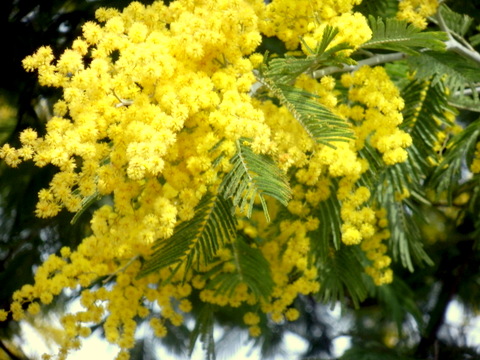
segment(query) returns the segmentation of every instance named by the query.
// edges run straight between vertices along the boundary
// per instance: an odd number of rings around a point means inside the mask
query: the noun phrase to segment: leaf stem
[[[479,64],[480,64],[480,54],[474,50],[468,48],[462,44],[452,36],[451,32],[444,20],[442,16],[440,11],[437,11],[435,17],[441,30],[448,34],[449,39],[446,43],[446,49],[454,52]]]
[[[406,58],[407,54],[400,52],[385,54],[381,54],[362,60],[358,61],[356,65],[346,65],[342,67],[333,66],[318,70],[312,73],[314,78],[319,78],[333,73],[342,72],[349,72],[358,70],[361,67],[365,65],[372,66],[380,64],[402,60]]]
[[[123,271],[127,268],[136,260],[140,258],[140,255],[135,255],[137,256],[132,257],[125,265],[121,267],[111,274],[105,279],[103,281],[104,284],[108,283],[114,276]]]

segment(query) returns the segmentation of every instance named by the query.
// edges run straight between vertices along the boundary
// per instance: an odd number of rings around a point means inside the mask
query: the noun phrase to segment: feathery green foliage
[[[365,170],[353,187],[366,186],[372,193],[367,205],[373,210],[385,209],[388,217],[388,254],[404,268],[399,271],[412,271],[419,265],[426,265],[419,273],[433,265],[430,246],[424,233],[424,225],[442,228],[439,224],[427,223],[433,213],[442,213],[441,221],[454,223],[451,239],[434,246],[455,248],[458,243],[476,242],[468,256],[474,258],[480,248],[480,175],[472,175],[469,170],[480,135],[480,120],[472,121],[471,114],[457,122],[465,128],[453,128],[452,115],[458,115],[452,107],[480,113],[479,87],[480,83],[479,61],[473,56],[461,56],[450,47],[454,40],[475,55],[480,35],[473,32],[473,17],[457,13],[443,4],[425,32],[395,18],[399,2],[395,0],[365,0],[353,10],[359,10],[367,17],[374,36],[357,49],[345,42],[332,46],[340,30],[326,25],[321,41],[312,49],[301,39],[301,45],[306,54],[288,53],[280,38],[263,39],[263,44],[277,42],[276,58],[265,56],[265,62],[255,75],[274,102],[286,107],[315,143],[322,145],[306,153],[306,158],[326,146],[334,147],[333,142],[355,140],[350,123],[319,102],[317,96],[295,87],[295,81],[300,75],[330,74],[338,84],[333,94],[345,107],[353,107],[340,80],[339,72],[354,71],[364,64],[374,66],[383,64],[382,56],[390,61],[407,58],[388,73],[398,87],[405,102],[401,129],[411,135],[414,144],[406,148],[409,157],[404,163],[386,166],[381,154],[367,141],[357,155],[364,160]],[[295,193],[295,201],[308,203],[310,213],[299,215],[286,209],[291,199],[296,169],[293,165],[287,174],[278,168],[275,157],[254,153],[251,144],[254,140],[242,138],[236,142],[237,151],[231,160],[232,170],[225,175],[217,194],[208,193],[197,206],[192,219],[177,225],[170,239],[158,239],[149,258],[144,259],[140,277],[169,268],[172,278],[184,265],[187,273],[201,276],[207,285],[201,290],[194,289],[189,297],[194,309],[184,317],[196,321],[192,331],[188,320],[180,328],[166,320],[169,336],[180,330],[178,349],[185,345],[187,336],[191,334],[189,350],[191,355],[197,340],[202,341],[207,360],[215,360],[214,326],[228,317],[228,325],[245,331],[240,310],[253,308],[251,304],[241,304],[239,308],[217,306],[199,300],[202,290],[212,290],[218,295],[233,296],[238,286],[244,284],[258,299],[271,300],[275,277],[263,253],[263,244],[276,239],[285,220],[308,221],[310,216],[319,220],[320,226],[307,234],[309,241],[308,266],[313,262],[318,273],[319,293],[310,295],[313,302],[340,303],[346,308],[369,304],[384,310],[378,334],[353,334],[353,347],[340,359],[348,360],[375,359],[410,360],[419,357],[399,346],[392,349],[385,345],[385,338],[396,324],[399,343],[406,342],[401,336],[412,315],[421,329],[423,315],[419,308],[417,289],[397,277],[389,285],[375,286],[364,267],[374,262],[359,245],[347,246],[342,243],[342,203],[336,195],[340,178],[332,178],[329,197],[312,207],[305,195]],[[19,225],[29,224],[22,203],[11,209],[1,203],[18,195],[24,199],[39,191],[26,192],[23,182],[34,183],[30,178],[22,179],[22,195],[15,186],[18,181],[9,171],[9,183],[1,188],[0,215],[10,212],[6,220],[0,219],[13,235],[1,237],[1,265],[21,269],[22,262],[28,264],[29,270],[40,261],[24,261],[34,254],[25,244],[41,249],[44,233],[63,226],[58,225],[40,226],[36,223],[25,231]],[[268,314],[263,314],[259,326],[263,332],[255,341],[265,349],[281,343],[286,324],[273,324]],[[267,220],[266,231],[253,240],[236,228],[238,218],[255,227],[255,211],[261,207]],[[84,223],[86,211],[91,211],[100,196],[96,193],[82,200],[80,209],[70,222],[78,227]],[[441,271],[429,277],[428,273],[420,281],[422,289],[442,283]],[[268,196],[285,206],[271,220],[267,204]],[[16,128],[0,124],[4,137],[26,125],[21,120]],[[452,267],[452,274],[461,274],[461,270],[469,266],[469,260],[462,260],[457,267]],[[217,252],[227,248],[233,256],[225,261]],[[478,307],[478,297],[474,290],[470,300],[471,309]],[[221,153],[211,165],[216,170],[225,155]],[[453,201],[461,194],[469,195],[464,204]],[[466,296],[452,288],[450,292],[465,300]],[[55,251],[59,248],[60,240],[48,245]],[[288,275],[290,280],[298,275],[295,267]],[[301,315],[317,311],[314,304]],[[221,141],[211,149],[210,155],[220,148]],[[478,283],[478,276],[473,273],[470,283]],[[140,347],[131,351],[133,356],[142,351]],[[224,58],[224,69],[232,65]],[[454,136],[449,135],[456,129],[461,132]],[[26,16],[35,12],[27,7]],[[286,256],[282,247],[278,256]],[[208,190],[216,192],[215,184]],[[419,333],[420,337],[434,335]],[[429,31],[439,27],[442,31]]]
[[[341,247],[341,233],[340,229],[341,227],[340,204],[334,192],[335,189],[332,185],[330,196],[325,200],[320,202],[316,210],[320,224],[319,228],[312,237],[312,249],[318,258],[325,261],[330,254],[331,246],[337,250]]]
[[[387,212],[390,234],[390,249],[395,260],[401,259],[402,265],[413,271],[413,262],[432,264],[430,259],[423,248],[423,243],[418,223],[416,221],[419,204],[429,203],[425,197],[424,190],[420,185],[424,182],[426,177],[422,163],[417,163],[415,159],[408,158],[410,161],[386,167],[378,153],[368,145],[360,151],[360,155],[369,162],[370,168],[363,174],[361,182],[370,189],[372,196],[371,201],[379,208],[385,208]],[[398,201],[396,196],[402,194],[406,191],[411,195],[411,199]]]
[[[158,239],[153,248],[153,254],[145,263],[139,276],[144,276],[154,271],[170,266],[176,266],[173,271],[172,276],[183,263],[188,270],[190,268],[194,259],[200,264],[207,265],[213,261],[216,251],[227,243],[233,240],[236,236],[236,222],[231,213],[231,203],[220,196],[215,196],[210,194],[205,196],[196,207],[193,219],[182,223],[175,228],[174,233],[168,240]]]
[[[436,82],[442,80],[455,96],[456,91],[462,94],[468,86],[472,91],[476,92],[475,84],[480,82],[480,73],[478,70],[478,65],[472,61],[455,53],[450,52],[424,51],[421,56],[409,57],[408,61],[414,71],[416,71],[416,77],[419,79],[432,79]]]
[[[338,301],[343,301],[348,297],[353,303],[355,307],[359,306],[360,302],[366,298],[368,293],[367,289],[365,276],[361,262],[361,250],[357,247],[342,246],[338,251],[332,251],[326,259],[318,264],[319,270],[319,280],[322,285],[318,294],[318,298],[321,302],[333,304]]]
[[[232,295],[238,285],[242,283],[246,284],[251,291],[257,296],[267,299],[270,295],[274,285],[270,269],[268,263],[259,249],[252,247],[244,240],[242,236],[238,236],[236,240],[232,242],[230,247],[233,257],[232,261],[235,267],[235,271],[231,272],[223,272],[224,262],[218,265],[204,275],[204,278],[210,280],[207,287],[213,289],[218,293],[228,296]]]
[[[322,35],[322,39],[313,50],[301,39],[302,45],[308,50],[309,54],[305,57],[297,57],[287,54],[282,58],[273,58],[269,59],[267,54],[266,58],[269,66],[265,65],[260,69],[262,78],[265,77],[271,79],[277,84],[291,85],[299,75],[305,73],[310,74],[318,68],[328,66],[341,66],[345,64],[352,64],[356,63],[341,50],[353,49],[352,46],[345,42],[340,43],[330,47],[329,46],[339,32],[337,28],[330,26],[326,26]]]
[[[261,78],[260,80],[271,92],[279,100],[282,105],[286,106],[295,118],[303,127],[312,139],[318,143],[333,147],[332,142],[337,141],[348,141],[353,139],[353,133],[347,121],[343,119],[316,101],[317,96],[307,92],[291,86],[276,83],[268,78]]]
[[[480,134],[480,119],[472,123],[468,126],[451,140],[442,161],[435,169],[428,183],[431,188],[437,189],[438,193],[446,191],[448,203],[451,204],[452,200],[452,196],[457,186],[465,176],[462,172],[465,170],[465,166],[469,166],[471,163],[476,144],[479,140]]]
[[[432,166],[441,156],[443,144],[438,142],[443,141],[438,138],[446,128],[452,125],[451,121],[447,116],[454,113],[454,109],[449,106],[447,102],[445,87],[443,83],[421,82],[414,80],[403,89],[401,94],[405,102],[404,119],[402,126],[403,130],[409,132],[414,140],[412,145],[408,149],[409,156],[407,162],[416,171],[408,172],[414,174],[417,178],[417,184],[426,177]]]
[[[473,91],[471,95],[466,94],[461,92],[454,93],[448,100],[449,104],[454,107],[463,110],[480,113],[480,99],[477,93],[480,91],[480,87],[476,86],[475,91]]]
[[[396,195],[402,193],[395,191],[394,187],[388,185],[389,182],[394,183],[396,178],[402,178],[394,171],[387,171],[385,174],[385,181],[382,183],[383,187],[377,192],[376,200],[387,210],[390,234],[389,243],[389,247],[395,260],[400,260],[402,265],[412,271],[414,270],[414,261],[420,264],[424,263],[432,265],[432,261],[425,251],[423,241],[421,234],[419,221],[421,222],[423,218],[420,213],[420,209],[417,205],[416,200],[406,199],[398,202]]]
[[[255,201],[258,195],[267,221],[270,221],[268,209],[264,195],[270,196],[276,199],[281,203],[286,206],[291,196],[291,190],[285,174],[280,170],[272,159],[266,155],[254,153],[248,143],[248,139],[241,139],[236,142],[237,148],[237,152],[231,160],[233,167],[231,171],[226,175],[220,186],[219,191],[225,199],[232,198],[233,206],[237,207],[249,217],[251,216]]]
[[[465,36],[470,28],[473,22],[473,18],[465,14],[460,14],[451,10],[444,2],[439,8],[439,14],[442,18],[449,30],[452,35],[458,38],[461,38]]]
[[[373,16],[369,16],[369,23],[372,30],[372,38],[361,46],[362,49],[378,49],[398,51],[413,55],[418,55],[420,50],[425,49],[431,49],[437,51],[445,50],[445,42],[448,38],[446,34],[442,32],[436,31],[421,32],[421,30],[403,21],[391,18],[387,18],[385,22],[380,18],[375,19]]]
[[[203,304],[201,308],[198,312],[198,317],[193,330],[190,337],[189,356],[192,356],[193,351],[198,339],[201,341],[205,356],[205,360],[216,360],[214,333],[214,310],[212,304]]]

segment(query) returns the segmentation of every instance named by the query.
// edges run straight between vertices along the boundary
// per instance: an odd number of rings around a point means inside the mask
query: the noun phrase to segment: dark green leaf
[[[223,264],[205,275],[209,281],[206,287],[214,289],[217,293],[224,294],[228,296],[232,295],[238,285],[245,283],[252,292],[258,297],[268,299],[273,289],[274,285],[269,264],[259,249],[252,247],[240,236],[231,245],[235,270],[236,271],[228,273],[222,271]]]
[[[196,207],[193,219],[180,224],[175,228],[174,233],[169,239],[160,239],[155,242],[152,255],[146,262],[139,275],[140,278],[153,272],[169,266],[176,266],[173,271],[174,274],[183,262],[185,262],[187,271],[195,261],[197,265],[201,264],[206,265],[212,262],[217,251],[226,243],[235,237],[236,227],[236,222],[231,213],[231,203],[220,196],[215,196],[208,193]]]
[[[270,196],[276,199],[281,203],[286,206],[291,196],[291,190],[285,173],[280,170],[272,159],[266,155],[254,153],[248,144],[248,139],[241,139],[236,142],[237,148],[237,152],[231,160],[233,167],[231,171],[226,175],[220,187],[219,191],[225,199],[232,198],[233,205],[239,207],[242,212],[246,212],[249,218],[252,212],[255,200],[257,196],[260,200],[263,210],[268,221],[270,221],[268,210],[264,196]]]
[[[372,30],[372,38],[360,47],[364,49],[378,49],[398,51],[414,55],[419,54],[419,50],[424,49],[431,49],[437,51],[445,50],[445,45],[444,41],[448,40],[448,36],[443,32],[432,31],[424,32],[414,26],[403,21],[392,18],[387,18],[385,22],[380,18],[375,19],[373,16],[369,16],[369,23]]]
[[[214,310],[212,305],[207,303],[203,303],[202,307],[199,311],[197,317],[194,328],[191,335],[189,351],[189,356],[191,357],[196,343],[199,337],[202,343],[202,347],[204,351],[205,357],[206,360],[215,360],[216,358],[214,335],[213,333],[214,329]]]

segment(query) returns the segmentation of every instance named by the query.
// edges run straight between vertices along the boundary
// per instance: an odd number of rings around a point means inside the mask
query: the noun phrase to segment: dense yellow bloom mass
[[[427,24],[426,18],[435,14],[439,5],[439,0],[401,0],[399,4],[399,12],[397,13],[397,17],[402,20],[405,20],[411,23],[417,27],[421,29],[426,28]]]
[[[339,32],[330,46],[330,48],[340,43],[346,42],[354,49],[369,40],[372,36],[372,32],[367,23],[366,19],[362,14],[347,12],[323,22],[319,25],[310,22],[309,26],[310,32],[304,36],[304,42],[310,49],[314,49],[320,41],[321,42],[324,30],[327,25],[333,26],[339,30]],[[309,53],[304,44],[302,48],[304,52]],[[349,54],[354,50],[348,50]]]
[[[279,37],[289,49],[297,49],[301,35],[309,46],[315,47],[326,24],[340,27],[337,42],[347,41],[354,49],[372,37],[365,18],[351,9],[361,1],[296,1],[274,0],[267,5],[261,0],[177,0],[166,6],[160,1],[146,7],[135,1],[122,11],[101,8],[97,13],[97,22],[85,22],[82,35],[56,61],[50,48],[44,46],[23,61],[27,71],[38,71],[40,85],[63,88],[63,98],[56,103],[43,138],[29,128],[20,135],[21,149],[5,145],[0,151],[0,155],[11,167],[30,159],[39,167],[52,164],[58,168],[48,188],[40,191],[36,212],[39,217],[53,217],[63,209],[76,213],[91,200],[101,196],[109,200],[91,218],[91,233],[75,251],[64,247],[59,256],[53,254],[36,272],[34,285],[27,285],[15,293],[10,311],[17,321],[24,316],[23,303],[31,302],[27,310],[32,315],[66,288],[82,287],[81,302],[86,310],[63,317],[62,324],[67,335],[58,358],[64,358],[70,349],[78,348],[81,338],[89,335],[88,324],[103,322],[106,339],[122,348],[117,359],[128,358],[127,349],[133,348],[137,318],[147,319],[156,337],[167,335],[167,323],[180,326],[185,315],[192,310],[191,295],[194,291],[202,302],[219,306],[252,307],[242,318],[252,337],[260,335],[261,315],[277,322],[297,320],[299,313],[291,305],[299,295],[318,292],[320,287],[315,259],[310,258],[312,245],[318,240],[313,233],[322,225],[314,211],[332,196],[340,202],[342,246],[360,245],[365,255],[365,270],[378,286],[391,281],[390,259],[382,240],[388,238],[384,211],[374,211],[370,191],[358,181],[369,165],[358,154],[367,145],[378,151],[387,166],[406,161],[410,136],[398,128],[402,121],[403,99],[383,68],[363,67],[353,74],[344,74],[338,84],[332,76],[316,80],[302,74],[296,81],[296,86],[317,95],[318,102],[351,123],[356,139],[348,142],[334,142],[332,147],[316,143],[285,107],[252,97],[251,87],[256,81],[253,70],[263,59],[256,51],[262,35]],[[230,159],[236,151],[236,140],[249,137],[254,152],[271,156],[281,169],[292,176],[293,197],[286,208],[291,218],[282,219],[278,202],[267,199],[273,222],[267,223],[262,212],[254,210],[251,219],[239,219],[238,231],[253,239],[259,237],[265,240],[250,245],[262,253],[272,271],[273,291],[268,299],[258,297],[243,282],[228,295],[217,291],[204,274],[219,265],[224,273],[235,272],[236,260],[228,248],[217,249],[216,261],[208,265],[197,264],[194,271],[183,266],[175,273],[168,267],[142,278],[137,277],[144,260],[152,254],[152,244],[159,239],[169,241],[177,225],[192,219],[195,208],[207,193],[216,193],[223,178],[231,169]],[[349,102],[343,102],[335,86],[345,87]],[[0,311],[0,320],[7,315]]]
[[[284,42],[287,48],[292,50],[297,48],[301,38],[310,32],[314,24],[332,20],[340,15],[348,13],[352,10],[353,6],[359,4],[362,0],[342,0],[338,1],[332,0],[298,0],[294,1],[288,0],[273,0],[267,5],[265,10],[260,15],[260,28],[263,33],[268,36],[276,36]],[[349,35],[354,35],[355,31],[351,31]]]

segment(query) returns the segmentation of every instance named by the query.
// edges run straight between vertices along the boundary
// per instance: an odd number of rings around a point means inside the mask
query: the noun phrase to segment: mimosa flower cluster
[[[299,44],[300,39],[312,31],[314,25],[332,20],[339,21],[342,14],[348,14],[347,17],[350,16],[353,6],[359,4],[362,0],[342,0],[338,1],[330,0],[300,0],[296,1],[282,0],[276,0],[269,3],[260,15],[261,20],[259,25],[262,32],[268,36],[276,36],[285,43],[287,49],[292,50],[296,49]],[[355,31],[349,32],[350,34],[356,36]]]
[[[294,321],[300,314],[291,306],[298,295],[319,292],[317,260],[311,258],[312,243],[319,240],[312,235],[322,225],[315,212],[320,203],[334,196],[340,203],[342,247],[359,245],[365,254],[365,270],[378,286],[393,280],[386,246],[381,242],[389,237],[385,212],[374,207],[369,189],[358,182],[369,165],[358,154],[367,145],[378,151],[387,166],[405,161],[411,137],[399,129],[403,102],[398,91],[382,68],[363,67],[353,74],[345,74],[339,82],[329,75],[317,80],[301,74],[295,85],[318,96],[318,102],[350,123],[356,138],[349,142],[334,142],[332,147],[315,143],[284,106],[252,97],[251,87],[256,81],[253,69],[263,61],[263,56],[255,52],[264,36],[279,36],[289,49],[298,48],[300,35],[314,48],[326,24],[340,27],[339,41],[347,41],[354,49],[372,37],[365,18],[351,9],[361,1],[297,1],[275,0],[266,5],[260,0],[177,0],[166,6],[160,1],[146,7],[135,1],[122,11],[101,8],[97,13],[97,22],[86,22],[81,36],[56,61],[50,48],[43,47],[22,62],[27,71],[38,71],[40,85],[62,88],[63,96],[54,106],[54,115],[48,122],[44,138],[29,128],[20,135],[21,149],[5,145],[0,151],[0,155],[10,167],[30,159],[39,167],[51,164],[59,168],[47,188],[40,191],[36,212],[37,217],[53,217],[64,209],[75,213],[93,199],[101,197],[112,200],[97,210],[91,220],[92,234],[76,249],[62,248],[60,255],[51,255],[36,272],[35,284],[25,286],[15,293],[10,311],[16,321],[25,317],[23,305],[29,303],[27,313],[38,313],[41,304],[48,304],[66,288],[81,289],[81,303],[86,310],[64,316],[62,323],[67,336],[58,355],[61,360],[81,345],[81,338],[89,335],[89,325],[103,323],[106,339],[122,349],[116,359],[127,359],[134,342],[138,318],[147,319],[155,335],[162,338],[167,332],[166,322],[178,327],[192,308],[191,295],[195,291],[202,302],[218,306],[249,307],[242,317],[252,337],[260,335],[260,320],[267,318],[275,322]],[[149,259],[155,240],[170,240],[176,226],[193,218],[195,208],[208,192],[216,194],[223,178],[231,169],[230,159],[236,152],[236,141],[248,137],[255,153],[269,155],[289,177],[294,195],[285,210],[275,200],[267,199],[272,222],[267,223],[262,212],[255,211],[250,219],[241,218],[237,229],[251,238],[263,238],[257,246],[269,264],[275,286],[269,299],[259,298],[243,283],[228,296],[216,292],[202,275],[220,264],[225,272],[233,271],[235,258],[227,247],[219,249],[214,263],[188,270],[182,266],[173,276],[170,267],[138,279],[143,259]],[[347,100],[337,90],[340,86],[346,91]],[[290,215],[287,220],[278,215],[284,211]]]
[[[399,3],[399,11],[397,15],[399,19],[407,21],[419,28],[422,29],[426,28],[427,24],[426,18],[435,14],[439,5],[439,0],[401,0]]]

